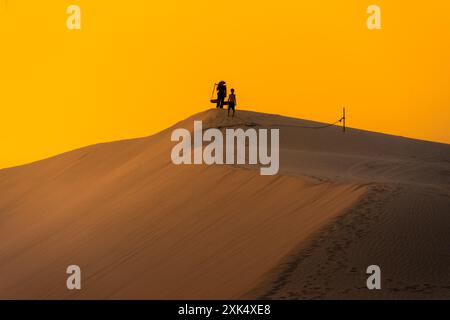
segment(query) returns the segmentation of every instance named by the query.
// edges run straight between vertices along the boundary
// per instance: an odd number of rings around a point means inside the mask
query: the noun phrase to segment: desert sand
[[[0,299],[232,299],[249,298],[278,299],[363,298],[406,299],[450,298],[450,145],[422,141],[353,129],[344,133],[338,126],[318,130],[301,127],[321,124],[309,121],[239,110],[234,119],[226,118],[226,110],[209,110],[193,116],[151,137],[93,145],[23,166],[0,170]],[[253,166],[219,165],[174,166],[170,158],[171,147],[170,134],[175,127],[192,128],[193,120],[204,120],[204,127],[280,128],[280,173],[276,176],[261,176]],[[69,291],[66,287],[66,267],[72,264],[80,265],[82,272],[82,291]],[[382,291],[369,291],[366,287],[366,267],[373,264],[380,265],[382,272]]]

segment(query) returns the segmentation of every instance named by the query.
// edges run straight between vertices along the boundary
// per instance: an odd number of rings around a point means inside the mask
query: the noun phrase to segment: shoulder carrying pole
[[[215,89],[217,84],[214,84],[212,92],[211,99],[215,98],[214,97],[214,95]]]

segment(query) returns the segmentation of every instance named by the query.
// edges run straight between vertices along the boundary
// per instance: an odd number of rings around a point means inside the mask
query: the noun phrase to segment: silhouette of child
[[[233,111],[232,117],[234,117],[235,112],[235,108],[237,104],[236,99],[235,90],[233,89],[231,89],[231,94],[229,95],[228,102],[228,116],[229,116],[231,108]]]

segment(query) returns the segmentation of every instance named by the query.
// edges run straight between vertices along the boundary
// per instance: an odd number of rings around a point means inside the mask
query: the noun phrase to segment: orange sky
[[[216,1],[209,0],[183,1],[154,1],[142,0],[112,1],[64,0],[41,1],[7,0],[0,0],[0,37],[2,46],[0,52],[0,144],[1,150],[0,167],[7,167],[36,160],[89,144],[152,134],[192,114],[208,108],[213,82],[223,79],[235,88],[240,108],[329,122],[340,117],[342,105],[347,107],[349,126],[417,138],[450,143],[450,2],[446,0],[413,1],[357,0],[301,1],[297,0],[259,1],[248,0]],[[71,4],[78,4],[82,11],[82,30],[69,31],[66,26],[66,8]],[[382,30],[369,31],[366,27],[366,9],[372,3],[382,8]]]

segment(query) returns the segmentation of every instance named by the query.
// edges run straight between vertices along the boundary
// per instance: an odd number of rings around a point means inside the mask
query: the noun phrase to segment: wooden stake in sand
[[[342,117],[343,123],[343,132],[347,131],[346,130],[346,119],[345,106],[343,109],[343,119]]]

